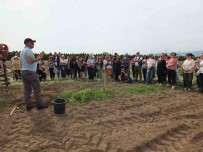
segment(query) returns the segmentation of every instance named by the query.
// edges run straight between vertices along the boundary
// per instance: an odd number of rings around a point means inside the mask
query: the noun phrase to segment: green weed
[[[68,91],[63,92],[58,95],[58,98],[62,98],[67,100],[69,104],[80,103],[84,103],[89,101],[94,100],[98,101],[107,99],[108,98],[113,96],[113,90],[109,89],[108,88],[105,92],[103,89],[92,89],[88,88],[88,89],[81,90],[81,91],[74,92],[70,93],[72,92],[66,92]]]
[[[141,85],[137,86],[134,86],[121,88],[120,91],[120,92],[126,94],[124,93],[139,94],[147,94],[159,92],[163,92],[165,89],[165,87],[160,86],[156,86],[152,85],[154,86],[148,85]]]

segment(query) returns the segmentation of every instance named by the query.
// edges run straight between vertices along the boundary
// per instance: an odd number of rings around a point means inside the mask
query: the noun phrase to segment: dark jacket
[[[166,73],[167,71],[166,65],[166,61],[164,60],[159,60],[157,64],[157,73]]]

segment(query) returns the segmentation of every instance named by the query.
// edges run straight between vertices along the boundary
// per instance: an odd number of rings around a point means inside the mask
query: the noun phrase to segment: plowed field
[[[25,107],[23,103],[23,91],[22,87],[8,87],[10,88],[1,87],[0,101],[5,103],[4,107],[1,111],[0,116],[0,151],[3,152],[88,152],[167,152],[203,152],[203,95],[195,92],[186,92],[179,90],[173,90],[169,89],[162,93],[138,94],[133,94],[127,93],[123,95],[116,94],[114,98],[110,98],[105,101],[91,101],[87,103],[73,106],[67,106],[65,115],[55,115],[52,107],[51,102],[57,95],[59,91],[65,90],[76,91],[88,87],[98,86],[97,82],[82,82],[79,84],[72,84],[42,85],[42,95],[43,101],[49,104],[49,109],[41,110],[34,109],[29,112],[25,111]],[[128,84],[121,84],[110,82],[107,86],[117,86],[118,88]],[[17,110],[11,116],[9,115],[15,104],[21,108]],[[135,87],[141,84],[131,84]]]

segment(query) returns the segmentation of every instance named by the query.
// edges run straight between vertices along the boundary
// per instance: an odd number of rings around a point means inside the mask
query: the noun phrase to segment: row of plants
[[[74,92],[62,91],[64,92],[59,93],[58,98],[61,98],[66,99],[69,105],[81,103],[85,103],[93,100],[96,101],[102,101],[108,99],[106,98],[111,98],[115,96],[115,95],[120,96],[118,95],[122,96],[126,94],[147,94],[160,92],[159,93],[166,91],[166,87],[160,86],[153,86],[139,85],[137,86],[126,86],[119,89],[108,88],[106,89],[93,89],[89,88]]]
[[[107,90],[101,89],[96,89],[86,88],[88,89],[84,89],[76,92],[70,92],[66,91],[59,93],[58,98],[62,98],[67,100],[68,104],[83,103],[93,100],[97,101],[101,101],[114,96],[113,91],[112,89],[105,89]]]

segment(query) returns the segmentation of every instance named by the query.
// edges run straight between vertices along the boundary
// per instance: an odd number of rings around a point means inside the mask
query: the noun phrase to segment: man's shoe
[[[46,105],[41,105],[37,106],[37,108],[38,110],[48,108],[48,106]]]
[[[27,106],[26,109],[28,111],[32,110],[34,108],[31,106]]]

